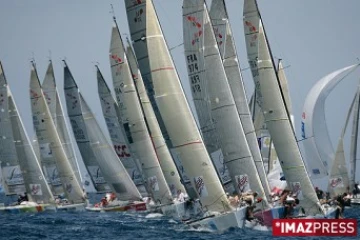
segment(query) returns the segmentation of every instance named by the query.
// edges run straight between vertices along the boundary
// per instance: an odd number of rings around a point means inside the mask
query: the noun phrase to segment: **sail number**
[[[198,58],[196,55],[197,54],[190,54],[185,58],[187,58],[188,70],[189,74],[191,74],[199,71],[198,62],[197,64]],[[200,78],[198,74],[196,74],[191,76],[190,75],[190,80],[192,88],[193,93],[196,93],[201,92]]]

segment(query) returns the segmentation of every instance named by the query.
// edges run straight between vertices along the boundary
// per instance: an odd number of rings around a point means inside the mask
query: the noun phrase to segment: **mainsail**
[[[208,111],[215,124],[215,128],[224,157],[224,161],[228,168],[235,188],[238,193],[244,193],[251,190],[257,192],[265,201],[267,198],[263,188],[249,147],[246,138],[230,87],[225,73],[220,54],[217,47],[216,40],[204,0],[183,0],[183,24],[185,55],[187,62],[189,79],[193,89],[192,93],[195,99],[198,92],[207,92],[210,109],[201,109],[198,105],[194,105],[198,111]],[[208,140],[204,137],[205,144]],[[206,87],[203,90],[202,86]]]
[[[305,100],[302,116],[301,128],[304,150],[308,159],[307,163],[308,167],[311,172],[311,178],[320,178],[328,175],[329,166],[332,166],[332,161],[334,158],[334,152],[330,137],[328,132],[325,115],[325,101],[327,97],[337,84],[358,67],[360,64],[355,64],[338,70],[331,73],[324,77],[315,84],[309,92]]]
[[[96,185],[107,191],[111,190],[116,193],[120,200],[137,200],[141,199],[141,194],[140,194],[131,178],[122,164],[115,151],[108,142],[92,112],[80,93],[75,81],[68,67],[65,62],[64,75],[64,87],[66,96],[68,112],[76,139],[79,139],[78,143],[83,159],[90,155],[92,158],[87,167]],[[110,189],[106,187],[108,185]],[[82,153],[88,151],[84,154]]]
[[[349,184],[350,190],[354,188],[355,187],[356,179],[356,171],[357,161],[359,161],[357,150],[358,146],[357,141],[358,143],[358,138],[359,130],[358,132],[359,125],[359,121],[360,93],[360,86],[359,84],[357,91],[354,103],[353,112],[353,121],[351,137],[350,150],[350,173]]]
[[[44,167],[44,171],[46,171],[54,189],[54,193],[57,194],[62,193],[58,187],[59,183],[66,197],[70,202],[79,203],[84,201],[82,196],[83,194],[82,189],[71,167],[71,165],[67,157],[53,121],[40,84],[34,63],[31,71],[30,84],[30,94],[33,123],[40,148],[40,153],[41,163]]]
[[[80,100],[77,86],[67,66],[65,66],[64,71],[64,89],[68,114],[75,139],[77,143],[78,147],[87,170],[89,172],[90,176],[95,188],[99,192],[106,192],[111,190],[107,184],[104,178],[100,167],[93,150],[91,141],[90,141],[85,125],[82,113],[81,105],[79,104]]]
[[[299,198],[300,204],[308,215],[322,213],[318,199],[307,172],[299,149],[294,131],[280,85],[267,39],[265,34],[261,17],[258,8],[256,0],[244,0],[244,28],[248,59],[251,68],[256,90],[256,100],[260,106],[263,112],[266,125],[272,138],[278,157],[290,190]]]
[[[3,87],[7,89],[6,95],[1,95],[1,103],[7,103],[9,106],[1,105],[1,112],[5,112],[5,108],[9,114],[8,119],[10,124],[8,125],[10,132],[9,134],[12,136],[14,145],[15,145],[16,155],[21,172],[24,185],[30,201],[41,203],[54,203],[54,198],[44,176],[39,163],[37,159],[33,148],[25,131],[24,126],[19,115],[9,87],[6,80],[5,75],[0,61],[0,74],[1,94],[5,94]],[[4,139],[2,136],[1,142],[1,146],[7,146],[2,144]],[[13,176],[16,177],[19,179],[19,176]]]
[[[347,169],[344,151],[344,137],[350,117],[352,111],[355,104],[354,104],[357,98],[358,93],[357,91],[348,112],[344,127],[343,127],[338,144],[333,163],[330,169],[329,180],[328,190],[332,198],[342,194],[346,192],[350,192],[349,177],[348,171]]]
[[[120,122],[118,117],[119,111],[118,106],[115,100],[112,95],[110,90],[101,73],[99,69],[97,69],[97,73],[98,91],[103,114],[113,146],[117,154],[128,173],[137,187],[142,196],[147,196],[147,192],[145,187],[141,170],[140,162],[137,164],[138,159],[134,158],[135,155],[130,150],[129,144],[127,140],[124,136],[125,131]]]
[[[52,62],[51,60],[48,66],[42,86],[43,92],[45,97],[53,120],[60,138],[61,142],[66,154],[68,160],[70,161],[72,169],[77,177],[78,182],[85,183],[85,181],[89,181],[89,179],[85,179],[85,176],[81,176],[80,171],[80,164],[84,165],[82,161],[77,159],[74,151],[72,142],[71,142],[67,127],[63,110],[59,96],[57,90]],[[81,167],[84,168],[84,166]]]
[[[116,97],[120,112],[120,121],[126,130],[128,139],[130,146],[136,153],[141,163],[141,165],[146,182],[147,189],[155,201],[164,204],[172,202],[172,198],[171,193],[161,169],[158,157],[153,140],[150,135],[147,120],[144,115],[140,101],[128,62],[123,43],[118,29],[116,23],[112,30],[112,35],[110,49],[110,62],[112,73],[113,84],[115,91]]]
[[[2,181],[1,181],[6,195],[21,194],[25,192],[24,180],[22,175],[18,157],[15,146],[13,133],[12,128],[12,123],[10,118],[9,103],[8,95],[9,91],[8,86],[1,62],[0,63],[0,168]]]
[[[236,106],[247,141],[252,155],[266,196],[269,196],[270,192],[269,184],[267,179],[263,161],[259,147],[255,130],[247,100],[244,84],[240,69],[239,60],[237,56],[236,49],[226,8],[224,0],[213,0],[211,4],[210,15],[215,35],[223,62],[224,68]]]
[[[145,85],[158,120],[161,119],[160,126],[165,139],[170,147],[180,159],[183,167],[196,193],[187,188],[188,195],[193,198],[198,196],[204,208],[213,211],[222,211],[230,209],[230,205],[208,154],[185,96],[177,73],[165,41],[153,4],[151,0],[134,2],[130,0],[125,0],[129,25],[134,48]]]
[[[145,117],[147,121],[151,136],[153,140],[154,144],[159,160],[161,167],[167,183],[173,196],[177,196],[178,191],[186,193],[185,187],[181,184],[181,179],[178,170],[176,166],[169,150],[167,146],[154,112],[147,94],[145,87],[138,65],[135,55],[129,42],[126,51],[130,68],[132,73],[141,103],[144,113]]]

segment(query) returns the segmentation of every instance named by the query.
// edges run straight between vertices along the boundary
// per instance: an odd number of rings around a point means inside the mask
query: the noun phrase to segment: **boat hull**
[[[198,199],[197,201],[191,202],[187,201],[183,202],[176,202],[173,204],[162,206],[160,207],[161,211],[162,214],[168,217],[170,217],[177,221],[186,221],[190,219],[193,219],[201,214],[202,214],[201,205]]]
[[[185,222],[192,227],[197,228],[206,228],[215,231],[219,232],[223,232],[230,229],[231,228],[242,228],[245,226],[245,222],[246,212],[247,207],[246,206],[237,209],[231,212],[224,213],[219,215],[210,216],[199,220]]]
[[[0,207],[0,212],[13,213],[28,213],[47,212],[56,212],[57,208],[53,205],[47,204],[38,204],[36,205],[18,205],[12,206]]]
[[[147,206],[145,202],[141,202],[137,203],[133,203],[125,205],[117,205],[113,206],[99,207],[91,206],[84,208],[88,211],[99,212],[113,212],[120,211],[118,212],[132,211],[136,212],[141,211],[145,211],[147,210]]]
[[[71,212],[80,212],[85,211],[86,205],[85,203],[80,203],[78,204],[71,204],[59,205],[56,207],[58,212],[59,211],[62,212],[62,211]]]
[[[267,227],[272,227],[272,221],[275,219],[280,219],[284,218],[285,212],[285,207],[283,206],[278,206],[271,208],[264,211],[261,211],[254,213],[255,218],[259,220],[259,222],[266,226]],[[325,215],[309,216],[305,216],[307,215],[300,214],[300,209],[296,208],[295,207],[293,215],[298,217],[294,217],[296,218],[316,218],[314,219],[321,218],[335,218],[336,214],[336,208],[330,206],[323,209]]]

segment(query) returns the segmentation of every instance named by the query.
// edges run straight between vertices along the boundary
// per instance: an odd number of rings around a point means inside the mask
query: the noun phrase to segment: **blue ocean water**
[[[157,240],[172,240],[176,239],[187,240],[204,239],[202,240],[213,239],[219,240],[224,239],[267,239],[274,238],[271,231],[264,231],[249,229],[232,229],[224,233],[220,233],[212,232],[206,229],[196,230],[190,228],[169,218],[156,214],[135,214],[114,212],[110,213],[80,212],[78,213],[57,212],[59,213],[17,214],[11,214],[7,213],[0,214],[0,239],[9,239],[7,240],[24,239],[28,240],[37,239],[72,239],[83,240],[87,239],[128,240],[136,239]],[[354,218],[358,219],[358,237],[354,238],[346,237],[331,239],[360,239],[360,207],[346,210],[345,214],[347,218]],[[2,194],[0,197],[0,202],[10,202],[15,199],[4,198]],[[327,239],[326,238],[307,238],[307,240],[314,239]],[[91,200],[100,197],[94,195]],[[293,237],[291,239],[305,239]],[[276,238],[279,239],[288,239],[290,238]]]

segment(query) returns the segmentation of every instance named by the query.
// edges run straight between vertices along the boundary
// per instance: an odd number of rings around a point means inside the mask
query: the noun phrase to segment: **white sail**
[[[89,139],[82,113],[82,111],[78,94],[78,89],[76,84],[68,68],[66,66],[64,69],[64,89],[68,114],[75,139],[76,141],[81,155],[92,182],[95,188],[99,192],[106,192],[111,190],[104,178],[100,167],[92,148],[92,145]]]
[[[109,133],[114,148],[117,154],[128,173],[137,187],[142,196],[148,196],[144,183],[140,164],[141,163],[137,164],[137,160],[132,156],[135,156],[130,149],[127,139],[125,139],[124,134],[125,131],[122,126],[118,117],[119,108],[116,102],[112,95],[110,90],[101,73],[99,69],[97,69],[97,73],[98,91],[103,114]]]
[[[64,88],[66,96],[68,112],[76,139],[77,139],[81,153],[90,174],[97,188],[107,191],[112,191],[116,193],[119,199],[124,200],[138,200],[142,198],[134,183],[119,159],[115,151],[107,141],[96,119],[85,101],[81,95],[74,79],[68,67],[65,62],[64,75]],[[91,161],[87,162],[87,156],[91,157]]]
[[[223,62],[224,68],[236,106],[251,153],[255,162],[256,168],[260,178],[266,196],[270,195],[270,189],[266,174],[262,157],[259,147],[258,142],[247,99],[244,84],[240,70],[239,62],[236,51],[235,42],[233,38],[230,24],[224,0],[213,0],[211,4],[210,15],[215,35]]]
[[[45,76],[42,86],[43,92],[45,97],[53,120],[60,138],[61,142],[66,154],[67,158],[70,162],[73,170],[76,176],[78,181],[84,184],[86,180],[89,181],[89,179],[85,179],[85,176],[81,176],[80,171],[80,164],[82,165],[82,169],[84,169],[84,164],[81,160],[77,159],[74,150],[73,145],[70,139],[67,126],[60,99],[57,91],[52,62],[50,60]]]
[[[34,64],[31,71],[30,84],[30,94],[33,123],[40,148],[40,153],[41,163],[44,167],[44,169],[48,174],[52,174],[50,178],[51,183],[54,189],[54,193],[57,194],[62,191],[58,191],[58,183],[63,188],[63,192],[68,200],[73,203],[80,203],[84,201],[82,196],[83,194],[82,189],[79,183],[68,159],[65,152],[48,107],[40,84]],[[57,172],[57,174],[53,173]]]
[[[164,175],[173,197],[177,196],[179,191],[183,193],[187,193],[183,185],[182,185],[180,176],[177,168],[169,150],[167,146],[154,112],[145,88],[145,87],[138,65],[136,58],[131,46],[129,44],[126,50],[127,55],[129,64],[137,89],[137,90],[145,117],[147,121],[151,136],[158,156],[162,171]]]
[[[7,90],[6,95],[1,96],[6,96],[7,99],[1,98],[1,102],[5,102],[9,105],[6,108],[9,114],[9,125],[10,135],[12,135],[14,146],[15,144],[16,156],[17,157],[26,191],[30,200],[39,203],[54,203],[54,198],[44,176],[37,158],[31,143],[27,135],[23,124],[19,115],[9,87],[6,80],[5,75],[0,61],[0,68],[1,94],[6,94],[2,91],[5,86]],[[3,142],[4,138],[2,137],[1,142],[1,146],[7,143]],[[5,106],[1,104],[1,109],[5,110]]]
[[[184,169],[196,193],[192,192],[190,188],[186,189],[191,198],[198,196],[202,204],[203,208],[213,211],[222,211],[230,209],[229,203],[213,165],[202,140],[184,93],[177,73],[165,41],[152,1],[149,0],[136,2],[129,0],[125,0],[129,25],[134,48],[145,85],[158,120],[161,119],[160,126],[165,139],[171,141],[168,146],[179,156]]]
[[[13,133],[12,128],[12,123],[10,118],[8,92],[8,86],[2,66],[0,61],[0,172],[2,181],[2,186],[6,195],[21,194],[25,192],[24,180],[22,175],[18,157],[15,146]]]
[[[154,34],[152,28],[148,29],[147,25],[148,19],[147,7],[147,2],[145,1],[134,3],[130,0],[125,1],[127,12],[128,22],[134,49],[138,61],[139,67],[149,99],[154,111],[164,138],[178,169],[183,183],[190,198],[196,199],[198,195],[192,184],[189,176],[188,176],[182,163],[181,156],[174,146],[173,142],[169,135],[168,130],[165,126],[164,120],[157,103],[154,95],[155,91],[152,81],[152,77],[148,52],[148,45],[145,36]],[[156,13],[151,1],[149,3],[152,7],[150,18],[154,20],[154,25],[158,24]]]
[[[132,75],[127,59],[124,46],[119,33],[117,26],[115,25],[112,30],[112,33],[110,49],[110,62],[112,73],[113,84],[115,91],[116,97],[120,112],[120,121],[124,128],[129,130],[127,135],[131,148],[133,149],[140,161],[146,183],[147,189],[155,201],[165,204],[172,202],[171,193],[161,169],[158,157],[153,140],[150,135],[147,120],[144,115],[140,101]]]
[[[204,0],[185,0],[183,3],[183,23],[185,56],[187,61],[189,78],[193,87],[198,85],[197,89],[201,92],[207,92],[211,109],[210,110],[211,117],[214,121],[220,144],[224,157],[224,161],[228,168],[235,188],[238,193],[243,193],[250,190],[255,191],[265,200],[267,199],[263,188],[249,147],[247,141],[229,84],[227,79],[221,57],[217,47],[216,41],[208,13],[205,5]],[[193,81],[194,78],[206,88],[204,89]],[[194,98],[197,97],[197,91],[192,91]],[[200,109],[196,105],[197,111],[204,111],[204,109]]]
[[[332,161],[334,157],[334,152],[330,137],[328,132],[325,115],[325,101],[327,97],[337,84],[346,77],[349,73],[357,68],[360,64],[356,64],[338,70],[331,73],[324,77],[315,84],[309,92],[305,100],[303,108],[301,127],[302,137],[304,140],[302,141],[307,158],[307,165],[312,174],[311,177],[315,179],[323,177],[328,175],[329,167],[332,166]]]
[[[24,180],[26,191],[30,200],[39,203],[54,203],[54,198],[44,175],[41,169],[39,161],[36,157],[35,153],[27,135],[24,126],[18,113],[17,108],[13,100],[11,95],[9,93],[9,106],[10,116],[12,123],[12,127],[14,138],[16,148],[20,166]]]
[[[353,110],[353,120],[351,136],[350,151],[350,171],[349,182],[350,190],[354,189],[356,181],[356,175],[357,161],[359,161],[359,159],[357,155],[358,142],[358,138],[359,130],[358,132],[359,124],[359,117],[360,97],[360,84],[357,91],[357,92],[355,96]]]
[[[284,68],[281,59],[279,59],[278,64],[277,71],[278,77],[280,84],[281,90],[284,96],[284,100],[288,111],[290,114],[292,113],[292,106],[291,101],[288,84],[287,77],[286,77]],[[294,126],[294,124],[293,115],[291,115],[292,118],[291,120]]]
[[[282,93],[272,57],[258,8],[256,0],[245,0],[244,5],[244,26],[245,36],[248,58],[256,88],[257,101],[263,111],[265,122],[273,141],[286,180],[291,191],[297,196],[300,201],[300,205],[305,209],[305,213],[309,215],[322,213],[319,202],[305,167],[296,139],[293,127],[285,103]]]

